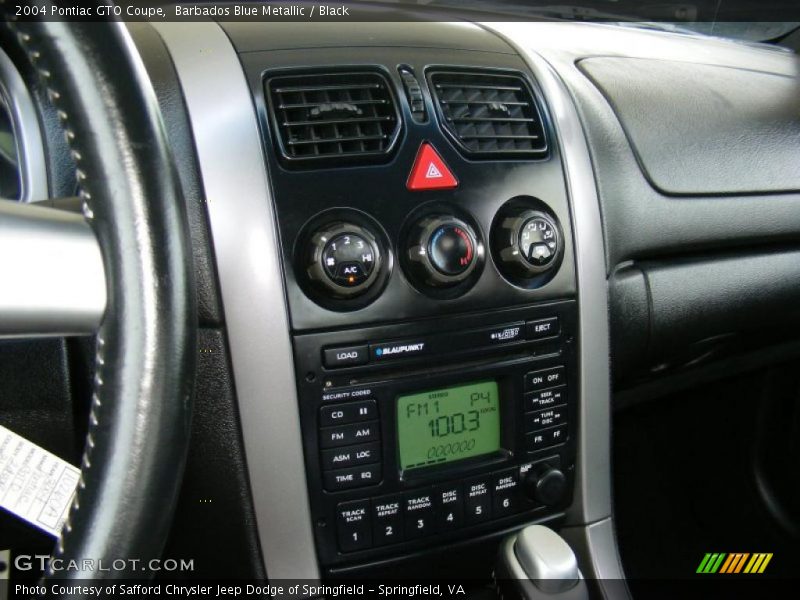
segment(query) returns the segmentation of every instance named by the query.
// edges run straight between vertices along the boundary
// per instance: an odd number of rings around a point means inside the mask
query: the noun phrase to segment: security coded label
[[[53,454],[0,425],[0,507],[54,536],[58,536],[66,517],[79,480],[80,470]]]

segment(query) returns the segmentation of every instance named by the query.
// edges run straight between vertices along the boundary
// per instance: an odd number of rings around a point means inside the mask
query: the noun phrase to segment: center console
[[[358,571],[360,566],[410,557],[431,547],[489,539],[498,542],[507,530],[532,521],[559,521],[571,503],[575,476],[578,421],[578,314],[571,215],[559,149],[538,83],[515,54],[395,48],[372,48],[369,61],[357,60],[344,48],[248,53],[241,56],[258,109],[273,194],[288,307],[310,518],[319,565],[330,574]],[[474,31],[478,45],[487,34]]]
[[[608,356],[602,235],[590,163],[575,110],[556,76],[539,57],[521,50],[525,27],[513,45],[495,32],[470,24],[369,23],[348,27],[345,48],[340,27],[319,27],[300,49],[292,25],[198,24],[200,35],[166,24],[158,26],[177,66],[192,121],[208,206],[261,549],[270,579],[423,573],[427,564],[442,578],[442,559],[453,556],[453,576],[488,577],[503,536],[533,522],[548,524],[590,546],[612,539],[608,487]]]

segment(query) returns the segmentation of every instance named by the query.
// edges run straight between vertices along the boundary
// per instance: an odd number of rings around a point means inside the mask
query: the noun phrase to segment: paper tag
[[[79,480],[80,470],[53,454],[0,425],[0,507],[38,527],[51,535],[58,536],[68,512]]]

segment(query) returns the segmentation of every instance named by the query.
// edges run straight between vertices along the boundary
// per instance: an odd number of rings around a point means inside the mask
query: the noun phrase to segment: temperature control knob
[[[315,232],[309,241],[307,272],[309,279],[326,293],[337,298],[349,298],[357,296],[367,291],[377,278],[382,259],[380,247],[374,235],[365,228],[350,223],[336,222],[328,225]]]
[[[408,263],[415,277],[427,285],[440,288],[453,286],[466,280],[475,269],[479,258],[484,252],[472,227],[456,217],[447,215],[437,215],[423,218],[410,231],[407,247]]]
[[[517,209],[511,214],[506,215],[500,219],[498,230],[493,238],[495,255],[502,267],[512,275],[525,278],[531,278],[548,270],[556,265],[563,251],[563,243],[557,224],[551,216],[541,211],[532,209]]]

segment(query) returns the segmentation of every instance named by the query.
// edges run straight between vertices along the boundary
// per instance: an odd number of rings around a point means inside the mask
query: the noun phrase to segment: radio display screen
[[[500,451],[500,418],[498,385],[495,380],[467,385],[440,389],[398,397],[397,405],[397,432],[400,462],[400,467],[403,471],[447,463]]]

